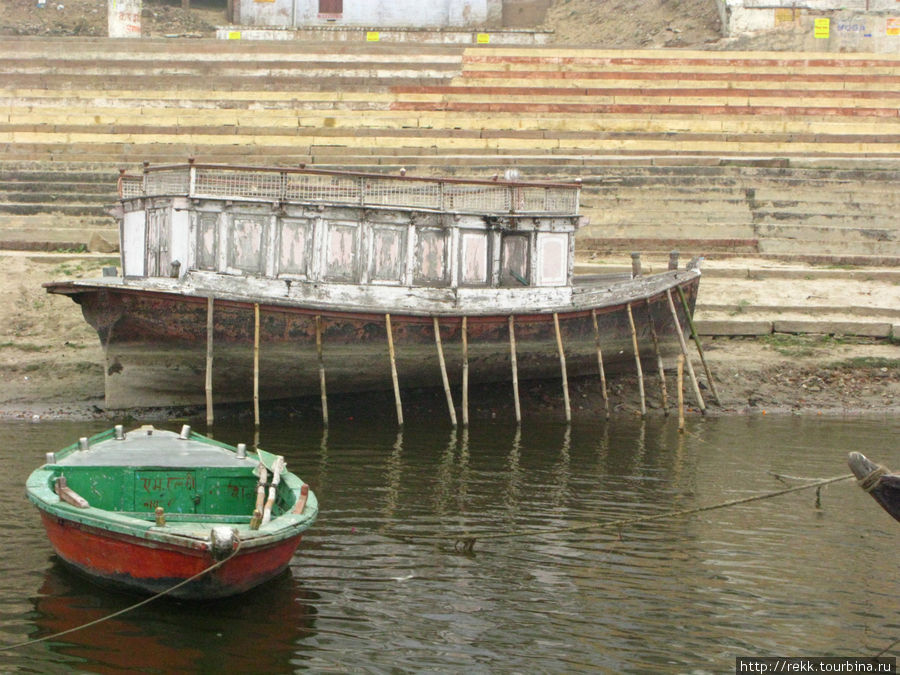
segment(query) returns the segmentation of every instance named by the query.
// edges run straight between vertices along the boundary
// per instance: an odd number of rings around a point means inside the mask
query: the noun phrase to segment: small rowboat
[[[286,470],[283,457],[260,450],[248,453],[244,444],[232,447],[195,433],[186,425],[180,434],[145,426],[127,433],[119,426],[47,455],[47,462],[30,475],[26,488],[28,498],[38,508],[52,546],[63,562],[99,582],[149,594],[165,592],[174,597],[196,599],[220,598],[244,592],[278,575],[287,567],[305,532],[317,518],[318,500],[301,479]]]
[[[860,452],[851,452],[848,456],[848,465],[858,480],[860,487],[870,494],[891,516],[900,522],[900,475],[890,473],[886,468],[871,461]]]

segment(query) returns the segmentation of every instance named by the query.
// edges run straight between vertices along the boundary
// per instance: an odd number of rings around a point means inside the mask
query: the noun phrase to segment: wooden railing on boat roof
[[[118,187],[120,199],[160,196],[178,196],[239,201],[308,202],[374,208],[397,208],[456,213],[576,216],[578,212],[580,181],[571,183],[529,182],[516,180],[437,178],[306,168],[260,167],[189,163],[177,165],[145,166],[141,176],[121,171]]]

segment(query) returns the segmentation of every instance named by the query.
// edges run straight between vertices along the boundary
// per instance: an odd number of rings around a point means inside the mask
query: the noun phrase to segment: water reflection
[[[101,626],[14,654],[0,652],[0,670],[197,670],[295,671],[497,671],[720,672],[733,669],[734,656],[769,654],[864,654],[879,650],[900,636],[895,553],[897,525],[852,483],[829,486],[818,509],[813,493],[800,493],[686,518],[647,522],[615,530],[571,530],[575,526],[654,514],[733,499],[783,487],[768,473],[820,477],[845,473],[845,451],[859,448],[886,464],[900,467],[899,420],[817,420],[770,418],[691,420],[687,434],[678,433],[676,420],[614,418],[610,424],[495,424],[457,431],[409,422],[400,434],[394,426],[333,424],[326,433],[293,424],[263,426],[258,443],[286,457],[289,467],[316,490],[322,510],[285,576],[251,594],[212,606],[169,602],[153,604]],[[59,448],[90,430],[74,426],[0,426],[0,450],[10,471],[0,474],[0,537],[16,543],[16,556],[0,556],[0,639],[5,643],[47,634],[118,610],[132,598],[106,592],[57,567],[33,509],[21,497],[24,477],[49,448]],[[537,530],[545,534],[479,540],[474,555],[458,555],[451,544],[460,532],[518,534]],[[246,429],[221,425],[216,436],[227,443],[239,442]]]
[[[192,672],[202,665],[202,670],[213,672],[287,672],[295,655],[294,643],[315,635],[315,593],[307,591],[290,574],[286,573],[253,591],[253,603],[243,598],[233,598],[212,603],[160,600],[92,627],[67,634],[44,644],[49,645],[53,664],[90,663],[90,672],[117,672],[145,669],[168,672]],[[34,639],[58,633],[102,619],[140,600],[140,596],[108,591],[79,576],[60,563],[55,562],[46,569],[43,582],[33,600]]]

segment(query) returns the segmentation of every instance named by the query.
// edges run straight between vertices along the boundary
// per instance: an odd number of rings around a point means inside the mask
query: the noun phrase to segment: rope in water
[[[566,527],[524,530],[513,532],[486,533],[477,535],[415,536],[394,532],[395,535],[416,540],[455,541],[454,547],[456,551],[473,552],[476,541],[497,539],[527,537],[599,529],[617,529],[636,524],[692,515],[768,499],[799,491],[822,487],[826,485],[855,478],[852,473],[779,490],[703,506],[611,521],[586,523]]]
[[[228,556],[190,577],[152,596],[118,611],[87,623],[46,636],[10,645],[0,646],[0,651],[7,651],[58,638],[102,623],[132,611],[161,598],[219,568],[237,555],[241,548],[241,540],[237,537],[237,545]]]

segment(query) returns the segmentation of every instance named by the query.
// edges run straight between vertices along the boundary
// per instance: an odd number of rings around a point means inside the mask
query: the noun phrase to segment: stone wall
[[[782,39],[789,39],[793,49],[805,51],[895,53],[900,52],[900,4],[893,0],[717,0],[725,37],[735,37],[749,33],[777,30]]]

